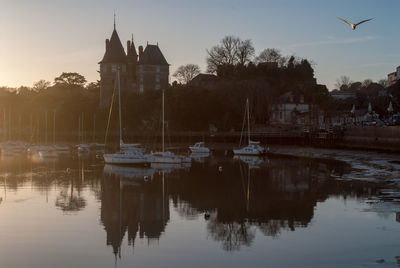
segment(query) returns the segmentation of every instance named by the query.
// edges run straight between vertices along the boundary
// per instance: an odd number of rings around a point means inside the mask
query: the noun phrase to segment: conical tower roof
[[[100,63],[113,63],[126,62],[127,58],[126,59],[126,54],[123,47],[119,37],[117,33],[116,29],[114,29],[109,43],[108,48],[107,48],[103,58]]]
[[[135,45],[134,44],[133,36],[132,34],[132,39],[130,45],[130,47],[128,49],[128,55],[131,56],[136,56],[136,57],[138,56]]]
[[[158,46],[159,45],[147,45],[143,53],[140,57],[139,60],[139,64],[159,65],[169,65]]]

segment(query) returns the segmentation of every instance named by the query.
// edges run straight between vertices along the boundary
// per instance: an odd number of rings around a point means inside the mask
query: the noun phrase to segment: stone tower
[[[129,40],[128,42],[127,55],[125,52],[114,25],[114,29],[110,39],[106,39],[105,53],[102,60],[99,62],[100,66],[100,107],[104,108],[109,106],[114,88],[116,88],[117,74],[117,70],[120,69],[120,78],[121,94],[122,96],[134,90],[136,81],[135,82],[136,74],[135,76],[137,61],[136,51],[133,44]]]

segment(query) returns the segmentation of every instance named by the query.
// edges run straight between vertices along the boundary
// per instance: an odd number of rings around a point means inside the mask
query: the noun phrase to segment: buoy
[[[218,168],[219,172],[222,172],[223,169],[222,166],[219,166]]]
[[[204,214],[204,218],[207,219],[210,217],[210,213],[207,209]]]

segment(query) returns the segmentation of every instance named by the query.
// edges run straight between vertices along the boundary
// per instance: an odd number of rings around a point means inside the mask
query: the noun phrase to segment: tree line
[[[208,131],[213,128],[223,131],[241,130],[245,100],[249,97],[252,126],[269,124],[272,105],[280,102],[282,94],[290,91],[294,94],[304,96],[305,102],[319,105],[319,109],[326,114],[339,110],[350,110],[354,103],[358,108],[367,106],[370,101],[377,112],[384,115],[389,100],[393,100],[394,109],[399,109],[399,84],[389,87],[384,87],[384,81],[377,83],[367,80],[363,82],[352,82],[346,77],[338,80],[338,91],[354,92],[356,99],[336,100],[331,97],[325,85],[317,85],[312,64],[309,60],[290,55],[283,55],[278,49],[266,48],[257,55],[251,41],[231,36],[227,36],[218,44],[207,50],[207,71],[215,76],[211,86],[200,86],[191,83],[192,79],[200,73],[200,68],[194,64],[180,66],[173,75],[179,82],[171,84],[166,90],[166,126],[168,131]],[[52,129],[56,128],[56,140],[78,140],[90,140],[103,141],[108,117],[109,109],[99,109],[100,81],[88,83],[85,77],[77,73],[61,73],[53,82],[41,80],[28,87],[12,88],[0,87],[0,126],[2,138],[19,137],[39,142],[52,136]],[[132,92],[124,97],[122,118],[124,135],[157,131],[161,131],[161,91],[149,91],[141,94]],[[112,129],[117,130],[118,117],[114,110],[112,114]]]

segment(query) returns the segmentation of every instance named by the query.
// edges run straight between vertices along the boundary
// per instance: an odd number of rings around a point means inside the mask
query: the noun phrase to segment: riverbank
[[[395,153],[382,152],[359,150],[346,150],[293,146],[271,146],[271,150],[274,154],[317,159],[336,160],[342,161],[350,165],[350,172],[339,175],[335,175],[337,180],[356,181],[364,181],[382,184],[380,195],[367,201],[372,205],[371,210],[384,213],[400,211],[400,164],[399,155]]]

